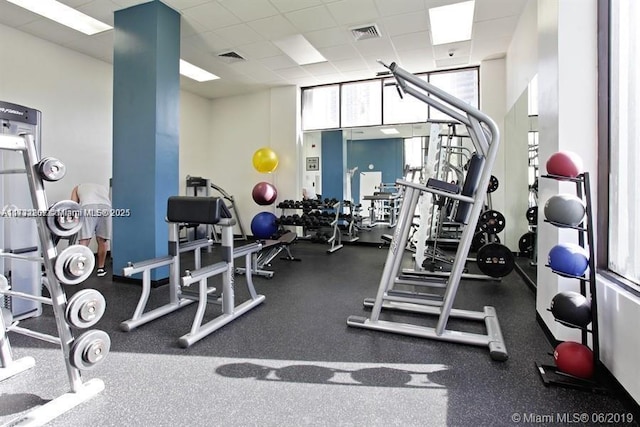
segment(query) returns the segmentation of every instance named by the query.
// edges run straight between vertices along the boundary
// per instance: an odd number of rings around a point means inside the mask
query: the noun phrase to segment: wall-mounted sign
[[[319,157],[307,157],[306,160],[306,170],[309,171],[318,171],[319,169]]]

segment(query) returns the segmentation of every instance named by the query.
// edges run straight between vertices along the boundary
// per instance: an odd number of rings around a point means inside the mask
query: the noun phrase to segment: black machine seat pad
[[[231,218],[232,216],[225,204],[223,199],[218,197],[173,196],[168,198],[167,207],[167,221],[175,223],[215,224],[224,218]]]

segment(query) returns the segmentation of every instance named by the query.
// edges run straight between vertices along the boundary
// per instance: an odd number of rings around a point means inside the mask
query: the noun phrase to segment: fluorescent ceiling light
[[[382,133],[389,135],[395,134],[399,134],[399,131],[395,128],[382,128],[380,129]]]
[[[180,59],[179,68],[179,72],[183,75],[196,81],[201,82],[219,79],[219,77],[186,61]]]
[[[433,45],[437,45],[462,41],[471,40],[475,0],[463,2],[429,9],[429,13],[432,39]]]
[[[92,35],[114,28],[106,24],[80,12],[77,10],[55,0],[6,0],[9,2],[64,25],[88,35]]]
[[[273,41],[279,48],[299,65],[303,65],[328,61],[300,34]]]

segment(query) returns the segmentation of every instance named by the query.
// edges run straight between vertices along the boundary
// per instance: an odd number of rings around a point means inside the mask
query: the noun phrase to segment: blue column
[[[135,262],[167,255],[168,228],[165,221],[167,198],[179,193],[179,98],[180,14],[157,0],[115,12],[114,18],[115,26],[113,73],[113,207],[117,209],[129,209],[130,217],[113,217],[113,238],[111,248],[113,259],[113,275],[122,277],[122,270],[128,262]],[[160,280],[168,277],[168,270],[154,271],[153,280]]]
[[[345,174],[346,151],[341,129],[334,131],[323,131],[321,135],[321,146],[322,198],[342,200],[344,196],[343,191],[344,174]]]

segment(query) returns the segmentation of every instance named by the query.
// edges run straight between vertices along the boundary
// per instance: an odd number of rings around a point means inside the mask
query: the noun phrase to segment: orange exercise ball
[[[277,168],[278,164],[278,158],[275,152],[271,149],[267,147],[262,147],[255,152],[253,156],[253,165],[256,170],[261,173],[271,173]]]

